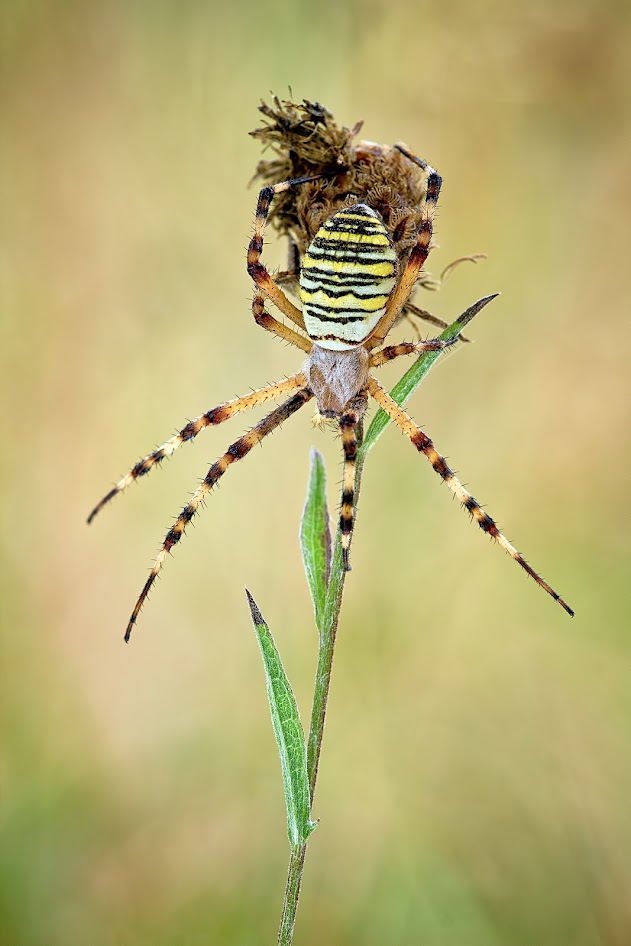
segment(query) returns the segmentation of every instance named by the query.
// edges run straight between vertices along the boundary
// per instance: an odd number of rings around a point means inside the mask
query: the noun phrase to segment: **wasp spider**
[[[273,196],[315,178],[305,177],[264,187],[259,194],[254,231],[247,254],[247,269],[256,286],[252,307],[255,323],[307,353],[302,370],[285,380],[207,411],[138,463],[110,491],[91,512],[88,522],[114,497],[205,428],[222,423],[234,415],[273,399],[290,396],[235,442],[212,466],[170,529],[130,617],[125,636],[128,641],[141,608],[170,551],[178,543],[203,501],[232,463],[241,459],[276,428],[314,397],[320,414],[339,422],[344,458],[344,466],[340,516],[344,568],[349,569],[349,551],[352,537],[357,429],[371,396],[408,437],[486,533],[493,537],[548,594],[573,616],[567,603],[535,572],[456,477],[430,439],[376,381],[369,371],[401,356],[440,350],[458,340],[431,340],[380,347],[408,301],[429,252],[434,214],[441,184],[441,177],[427,164],[398,145],[400,151],[427,174],[426,194],[416,241],[401,274],[395,249],[378,212],[363,202],[335,212],[320,228],[300,263],[299,284],[302,311],[290,301],[261,260],[264,230]],[[283,324],[266,311],[266,299],[309,337]]]

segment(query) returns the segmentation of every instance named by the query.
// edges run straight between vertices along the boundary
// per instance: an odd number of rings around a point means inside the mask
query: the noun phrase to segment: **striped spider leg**
[[[169,553],[182,537],[186,528],[206,497],[231,464],[243,458],[269,434],[311,399],[313,393],[306,387],[302,387],[288,399],[273,410],[249,431],[228,447],[227,451],[211,466],[207,474],[195,491],[191,499],[186,505],[167,534],[129,620],[124,639],[128,642],[143,604]]]
[[[485,512],[457,478],[446,462],[445,458],[436,450],[432,441],[411,419],[406,413],[372,377],[368,380],[368,391],[378,404],[407,436],[419,452],[425,455],[434,469],[465,508],[477,522],[481,529],[495,540],[548,594],[552,596],[570,616],[574,616],[574,612],[563,599],[529,564],[525,559],[512,545],[501,532],[492,518]]]
[[[442,182],[440,175],[423,160],[412,154],[400,145],[394,146],[410,160],[420,166],[427,174],[426,191],[422,215],[417,235],[417,241],[412,250],[398,285],[389,300],[385,311],[377,326],[366,343],[368,351],[382,343],[410,298],[421,269],[430,251],[433,232],[433,220]]]

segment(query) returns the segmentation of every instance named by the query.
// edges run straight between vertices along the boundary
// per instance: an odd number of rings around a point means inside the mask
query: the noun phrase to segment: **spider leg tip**
[[[86,524],[90,526],[101,509],[104,504],[100,501],[90,512],[86,519]]]

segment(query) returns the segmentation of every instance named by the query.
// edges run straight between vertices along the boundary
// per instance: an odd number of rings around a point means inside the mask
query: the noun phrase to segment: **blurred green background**
[[[312,443],[327,457],[331,506],[338,504],[340,442],[310,425],[310,407],[231,473],[168,565],[128,647],[121,641],[126,620],[169,523],[213,460],[247,425],[243,417],[201,438],[107,510],[88,531],[84,516],[116,477],[188,417],[297,369],[300,356],[257,329],[251,321],[245,259],[257,191],[245,188],[261,153],[247,132],[258,124],[256,104],[271,91],[319,100],[347,125],[363,117],[366,139],[405,141],[444,175],[432,272],[464,253],[487,252],[489,261],[459,269],[440,294],[416,298],[447,319],[487,292],[503,293],[472,325],[474,344],[442,359],[409,407],[512,540],[578,612],[573,622],[469,523],[427,464],[394,429],[387,432],[367,465],[339,642],[315,808],[321,823],[310,845],[296,932],[296,944],[425,944],[429,946],[624,946],[631,942],[631,645],[627,495],[630,465],[628,292],[631,165],[629,3],[610,1],[348,4],[5,0],[2,6],[3,438],[1,941],[9,946],[186,946],[275,942],[288,854],[282,788],[260,661],[243,591],[246,582],[273,629],[305,718],[309,710],[317,642],[296,539]],[[381,376],[391,385],[402,370],[398,364]]]

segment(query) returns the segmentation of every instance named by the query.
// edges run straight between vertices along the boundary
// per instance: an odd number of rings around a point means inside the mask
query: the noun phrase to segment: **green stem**
[[[306,850],[306,844],[297,849],[292,849],[289,864],[285,895],[278,937],[278,946],[290,946],[293,936],[293,932],[298,903]]]
[[[346,574],[342,562],[341,533],[337,530],[330,579],[323,614],[314,690],[314,695],[307,751],[307,766],[312,804],[316,785],[319,759],[323,736],[337,630],[343,595]]]

